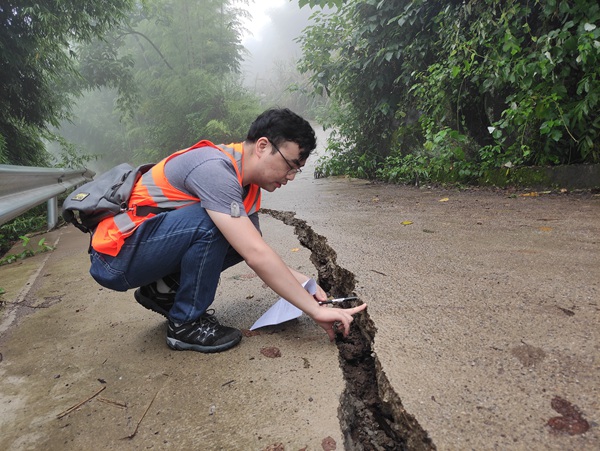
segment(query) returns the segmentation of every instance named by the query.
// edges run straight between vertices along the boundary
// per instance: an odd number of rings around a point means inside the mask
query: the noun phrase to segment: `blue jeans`
[[[198,203],[172,211],[160,214],[147,220],[128,238],[117,256],[113,257],[92,250],[90,274],[102,286],[119,291],[124,291],[151,283],[163,277],[180,272],[180,284],[175,297],[175,302],[168,316],[173,322],[184,323],[195,321],[213,303],[221,271],[242,261],[241,257],[229,244],[210,218],[205,209]]]

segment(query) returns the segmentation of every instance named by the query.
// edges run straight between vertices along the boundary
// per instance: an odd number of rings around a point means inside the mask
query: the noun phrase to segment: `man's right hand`
[[[356,307],[345,309],[322,306],[319,309],[312,317],[315,322],[325,330],[329,337],[330,341],[334,341],[336,332],[342,332],[344,337],[348,336],[350,329],[350,325],[353,320],[353,315],[366,309],[367,304],[363,304]],[[342,326],[341,331],[336,327],[337,323]]]

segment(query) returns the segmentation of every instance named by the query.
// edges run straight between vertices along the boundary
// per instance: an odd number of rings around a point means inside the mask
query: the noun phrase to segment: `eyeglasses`
[[[287,174],[292,175],[298,174],[302,172],[302,170],[303,169],[294,167],[290,162],[281,152],[277,146],[271,141],[269,141],[270,143],[281,156],[289,167],[290,169]]]

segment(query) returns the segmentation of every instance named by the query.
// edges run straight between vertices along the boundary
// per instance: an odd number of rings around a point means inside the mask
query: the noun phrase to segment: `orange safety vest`
[[[242,142],[220,147],[204,139],[189,148],[174,153],[153,166],[151,170],[142,175],[135,185],[130,198],[127,211],[105,219],[99,223],[92,237],[92,247],[98,252],[112,256],[116,256],[122,247],[126,238],[130,236],[144,221],[157,214],[153,213],[137,216],[139,207],[151,207],[150,210],[162,209],[169,210],[181,208],[199,202],[199,198],[190,195],[172,186],[167,179],[164,172],[165,164],[171,159],[191,150],[203,147],[212,147],[221,151],[231,159],[239,182],[242,186],[244,153]],[[261,198],[260,188],[253,183],[243,201],[246,212],[249,215],[259,210]]]

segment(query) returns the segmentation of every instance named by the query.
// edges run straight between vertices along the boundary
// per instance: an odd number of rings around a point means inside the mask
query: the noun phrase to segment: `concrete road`
[[[405,411],[417,420],[438,449],[545,449],[568,450],[600,449],[600,272],[600,195],[589,193],[551,193],[472,190],[465,191],[391,186],[341,178],[309,180],[285,193],[281,191],[267,197],[270,208],[292,211],[326,239],[337,254],[337,263],[355,276],[358,296],[369,305],[368,314],[376,329],[371,335],[378,366],[389,384],[400,398]]]
[[[287,212],[288,225],[268,214],[261,215],[263,234],[289,265],[315,277],[320,276],[310,256],[328,256],[318,271],[333,267],[332,291],[351,289],[369,308],[354,324],[357,342],[330,344],[322,330],[305,317],[246,336],[237,348],[217,355],[170,351],[165,344],[166,321],[134,303],[132,292],[118,293],[102,289],[88,276],[87,237],[72,227],[59,229],[46,237],[55,250],[0,268],[0,286],[5,290],[0,329],[0,449],[15,450],[147,449],[226,450],[436,449],[600,450],[600,197],[592,194],[543,194],[523,197],[524,192],[477,190],[462,191],[380,185],[342,178],[313,179],[310,168],[285,188],[264,196],[263,208]],[[224,272],[214,307],[221,322],[246,330],[278,298],[243,264]],[[351,351],[364,344],[366,350],[358,359]],[[376,388],[348,395],[349,387]],[[362,417],[355,412],[366,406],[371,412]]]

